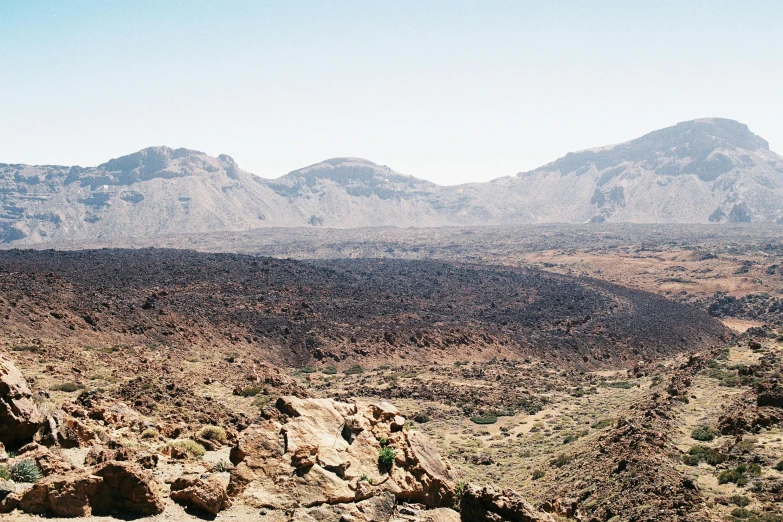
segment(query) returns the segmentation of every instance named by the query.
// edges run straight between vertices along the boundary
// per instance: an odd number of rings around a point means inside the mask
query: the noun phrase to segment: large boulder
[[[216,515],[222,510],[227,508],[230,504],[226,489],[226,483],[214,474],[203,478],[198,476],[186,477],[180,477],[171,484],[171,499],[183,505]]]
[[[154,515],[164,512],[164,502],[160,491],[161,487],[150,473],[142,469],[135,463],[114,461],[105,464],[97,469],[93,474],[104,479],[100,486],[99,494],[94,503],[96,513],[106,513],[116,510],[125,513],[144,515]]]
[[[48,476],[40,480],[22,495],[16,507],[25,512],[35,514],[46,514],[64,517],[83,517],[93,515],[119,513],[126,515],[153,515],[161,513],[165,507],[160,492],[160,488],[151,476],[136,466],[126,463],[112,462],[104,465],[92,473],[86,470],[69,471],[65,473]]]
[[[464,490],[461,500],[461,518],[465,522],[554,522],[553,518],[548,514],[537,510],[517,493],[511,490],[498,491],[489,485],[482,488],[469,484]]]
[[[9,448],[16,448],[30,442],[40,426],[43,419],[32,399],[32,394],[23,376],[10,359],[0,353],[0,442]]]
[[[360,501],[383,492],[390,492],[396,499],[422,503],[431,507],[450,505],[455,493],[449,466],[441,460],[433,446],[422,433],[402,429],[406,421],[390,403],[357,404],[324,399],[302,399],[294,397],[281,397],[275,405],[275,410],[266,412],[267,419],[252,425],[242,433],[231,453],[231,462],[238,466],[232,474],[229,492],[231,496],[242,495],[244,501],[254,506],[276,509],[290,509],[298,505],[312,506]],[[394,451],[394,461],[391,467],[380,465],[379,456],[384,445]]]

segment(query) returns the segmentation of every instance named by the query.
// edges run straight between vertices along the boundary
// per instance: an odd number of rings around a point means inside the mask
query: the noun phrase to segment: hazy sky
[[[766,1],[456,1],[195,1],[66,1],[0,0],[0,162],[95,165],[151,145],[179,146],[233,156],[242,168],[268,178],[335,156],[360,156],[402,172],[446,184],[485,180],[534,168],[570,151],[627,140],[696,117],[719,116],[740,120],[771,143],[771,149],[783,152],[783,1]]]

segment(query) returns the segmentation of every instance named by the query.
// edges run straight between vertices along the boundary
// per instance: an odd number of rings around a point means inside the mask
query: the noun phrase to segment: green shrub
[[[750,517],[751,516],[751,512],[743,508],[739,507],[737,507],[732,510],[730,514],[734,517],[741,519],[746,519]]]
[[[333,375],[337,374],[337,370],[336,366],[332,365],[327,365],[321,372],[327,375]]]
[[[391,468],[394,462],[395,458],[395,453],[393,449],[389,446],[385,446],[380,449],[378,460],[379,464],[382,468],[388,469]]]
[[[532,480],[537,480],[544,477],[545,476],[545,472],[542,470],[535,470],[532,474]]]
[[[710,426],[704,425],[696,428],[691,432],[691,437],[696,440],[703,441],[712,441],[715,437],[715,432]]]
[[[8,480],[10,479],[10,475],[7,466],[3,465],[0,465],[0,479],[4,480]]]
[[[683,463],[689,466],[696,466],[700,463],[700,459],[698,457],[691,455],[684,455],[682,458]]]
[[[69,392],[74,392],[85,388],[84,384],[69,382],[67,383],[63,383],[53,386],[50,390],[57,391]]]
[[[602,419],[597,421],[591,425],[591,428],[598,430],[601,430],[611,425],[612,421],[609,419]]]
[[[775,464],[774,469],[777,471],[783,472],[783,460],[782,460]]]
[[[748,476],[755,477],[760,476],[761,472],[761,468],[758,464],[754,463],[747,464],[743,463],[732,469],[722,471],[718,476],[718,484],[734,483],[740,486],[747,484],[748,480]]]
[[[154,428],[148,428],[143,431],[140,435],[142,439],[154,438],[158,438],[158,433],[156,429]]]
[[[311,366],[306,366],[300,369],[301,372],[307,374],[315,373],[317,371],[316,368],[315,368]]]
[[[562,467],[568,464],[572,461],[572,457],[562,454],[557,457],[551,460],[550,461],[550,466],[558,468]]]
[[[728,456],[715,449],[700,445],[697,445],[690,448],[689,452],[689,456],[705,462],[713,466],[723,463],[728,459]]]
[[[15,482],[34,483],[43,478],[43,473],[38,463],[31,459],[25,459],[14,463],[9,466],[8,469],[9,478]]]
[[[202,428],[199,432],[199,437],[209,440],[217,441],[221,442],[225,442],[227,438],[227,434],[225,429],[219,426],[207,425]]]
[[[263,392],[263,387],[257,386],[249,386],[239,390],[237,394],[244,397],[248,397],[255,396]]]
[[[364,368],[360,365],[357,364],[353,365],[344,371],[345,376],[346,375],[355,375],[364,373]]]
[[[609,382],[605,383],[605,386],[613,388],[625,389],[629,389],[633,387],[633,384],[627,381],[616,381],[612,382]]]
[[[745,507],[750,504],[750,500],[746,497],[741,495],[732,495],[727,499],[730,504],[733,504],[739,507]]]
[[[497,423],[497,416],[491,415],[486,415],[484,416],[476,416],[469,418],[473,423],[482,425],[493,424]]]

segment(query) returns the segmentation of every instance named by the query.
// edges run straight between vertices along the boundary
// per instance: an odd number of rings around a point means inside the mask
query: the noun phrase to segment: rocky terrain
[[[187,347],[196,343],[256,354],[263,361],[279,365],[302,366],[320,361],[348,365],[365,361],[430,360],[435,352],[446,362],[455,355],[481,360],[499,356],[544,358],[574,365],[601,366],[611,362],[649,360],[678,352],[707,348],[725,340],[728,330],[707,314],[653,295],[590,279],[551,274],[537,270],[418,261],[372,260],[292,261],[236,255],[148,249],[61,252],[41,251],[8,251],[0,253],[0,313],[7,319],[2,327],[7,335],[23,335],[52,339],[78,337],[86,343],[147,344]]]
[[[445,187],[395,172],[388,167],[357,158],[336,158],[292,172],[277,179],[264,179],[244,171],[227,154],[215,158],[194,150],[153,147],[92,167],[0,164],[0,242],[6,245],[56,244],[74,241],[104,241],[133,238],[154,238],[174,233],[202,233],[276,227],[419,227],[423,226],[611,222],[650,223],[768,223],[783,220],[783,158],[769,150],[768,144],[740,123],[723,119],[704,119],[681,123],[626,143],[573,153],[538,169],[488,182]]]
[[[235,245],[253,256],[160,249],[49,251],[8,250],[0,254],[0,352],[4,353],[0,389],[0,433],[8,455],[1,464],[14,484],[0,483],[4,518],[25,522],[35,516],[147,517],[180,522],[194,517],[251,520],[538,520],[542,521],[711,520],[780,522],[783,509],[783,403],[781,399],[783,336],[774,304],[781,295],[778,229],[598,225],[585,226],[358,230],[327,234],[321,230],[251,232],[217,236],[174,236],[174,240],[208,251]]]

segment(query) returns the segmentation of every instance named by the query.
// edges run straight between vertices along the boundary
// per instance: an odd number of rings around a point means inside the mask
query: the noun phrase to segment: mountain
[[[724,119],[699,119],[663,129],[625,143],[571,153],[538,169],[489,182],[443,187],[358,158],[334,158],[268,181],[240,169],[231,157],[223,154],[215,158],[194,150],[151,147],[92,168],[0,164],[0,242],[15,245],[221,231],[237,231],[263,227],[336,227],[482,225],[558,222],[710,223],[741,222],[783,222],[783,158],[770,150],[767,142],[736,121]]]

